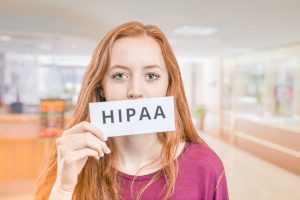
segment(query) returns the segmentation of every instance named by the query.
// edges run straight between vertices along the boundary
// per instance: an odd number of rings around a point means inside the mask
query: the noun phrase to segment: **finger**
[[[103,149],[103,151],[107,154],[111,153],[111,150],[110,149],[105,142],[101,142],[105,144],[102,145]]]
[[[86,133],[82,133],[74,134],[70,135],[64,138],[67,142],[65,142],[68,149],[73,151],[75,150],[82,149],[87,147],[95,150],[98,151],[99,155],[104,155],[103,152],[104,152],[107,154],[111,153],[110,152],[110,150],[105,142],[102,141],[90,132],[84,132]]]
[[[89,157],[94,157],[95,159],[99,159],[99,157],[98,152],[92,149],[86,148],[85,149],[81,149],[76,151],[71,152],[64,158],[65,162],[70,163],[70,164],[75,162],[76,161]]]
[[[65,134],[70,134],[84,132],[90,132],[103,141],[107,141],[107,138],[99,128],[95,126],[88,122],[84,121],[74,126],[70,129],[65,132]]]

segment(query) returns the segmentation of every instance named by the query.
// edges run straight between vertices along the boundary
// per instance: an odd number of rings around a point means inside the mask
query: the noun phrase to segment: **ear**
[[[104,92],[101,85],[97,85],[99,86],[96,86],[94,93],[95,91],[96,102],[101,102],[106,101],[104,94]]]
[[[101,97],[105,97],[104,91],[102,87],[101,87],[99,92]]]

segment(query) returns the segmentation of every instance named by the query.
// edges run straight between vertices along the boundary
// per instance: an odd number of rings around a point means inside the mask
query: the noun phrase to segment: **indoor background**
[[[83,74],[91,58],[94,48],[105,33],[124,22],[137,21],[158,26],[166,33],[180,65],[186,93],[194,122],[201,136],[217,153],[223,161],[226,172],[230,199],[237,200],[265,200],[300,199],[300,1],[294,0],[218,0],[152,1],[136,0],[128,1],[114,0],[110,1],[102,0],[73,1],[59,0],[0,0],[0,200],[26,200],[33,199],[34,185],[44,157],[49,147],[70,119],[80,88]],[[55,123],[55,129],[48,124]]]

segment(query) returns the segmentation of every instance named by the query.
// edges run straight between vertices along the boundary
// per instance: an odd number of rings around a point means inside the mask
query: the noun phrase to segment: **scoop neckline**
[[[154,176],[154,175],[160,171],[160,170],[153,172],[148,174],[136,176],[125,173],[121,171],[118,171],[118,174],[122,177],[126,179],[133,180],[135,176],[136,177],[135,180],[137,181],[149,179]],[[186,141],[183,149],[180,154],[179,154],[175,160],[178,160],[179,161],[185,152],[187,148],[188,144],[189,146],[190,141]]]

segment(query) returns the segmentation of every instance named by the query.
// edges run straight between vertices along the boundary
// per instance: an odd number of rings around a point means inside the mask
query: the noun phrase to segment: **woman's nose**
[[[134,99],[143,98],[143,89],[142,82],[140,80],[136,79],[132,79],[129,84],[128,87],[128,94],[127,92],[128,99]]]

